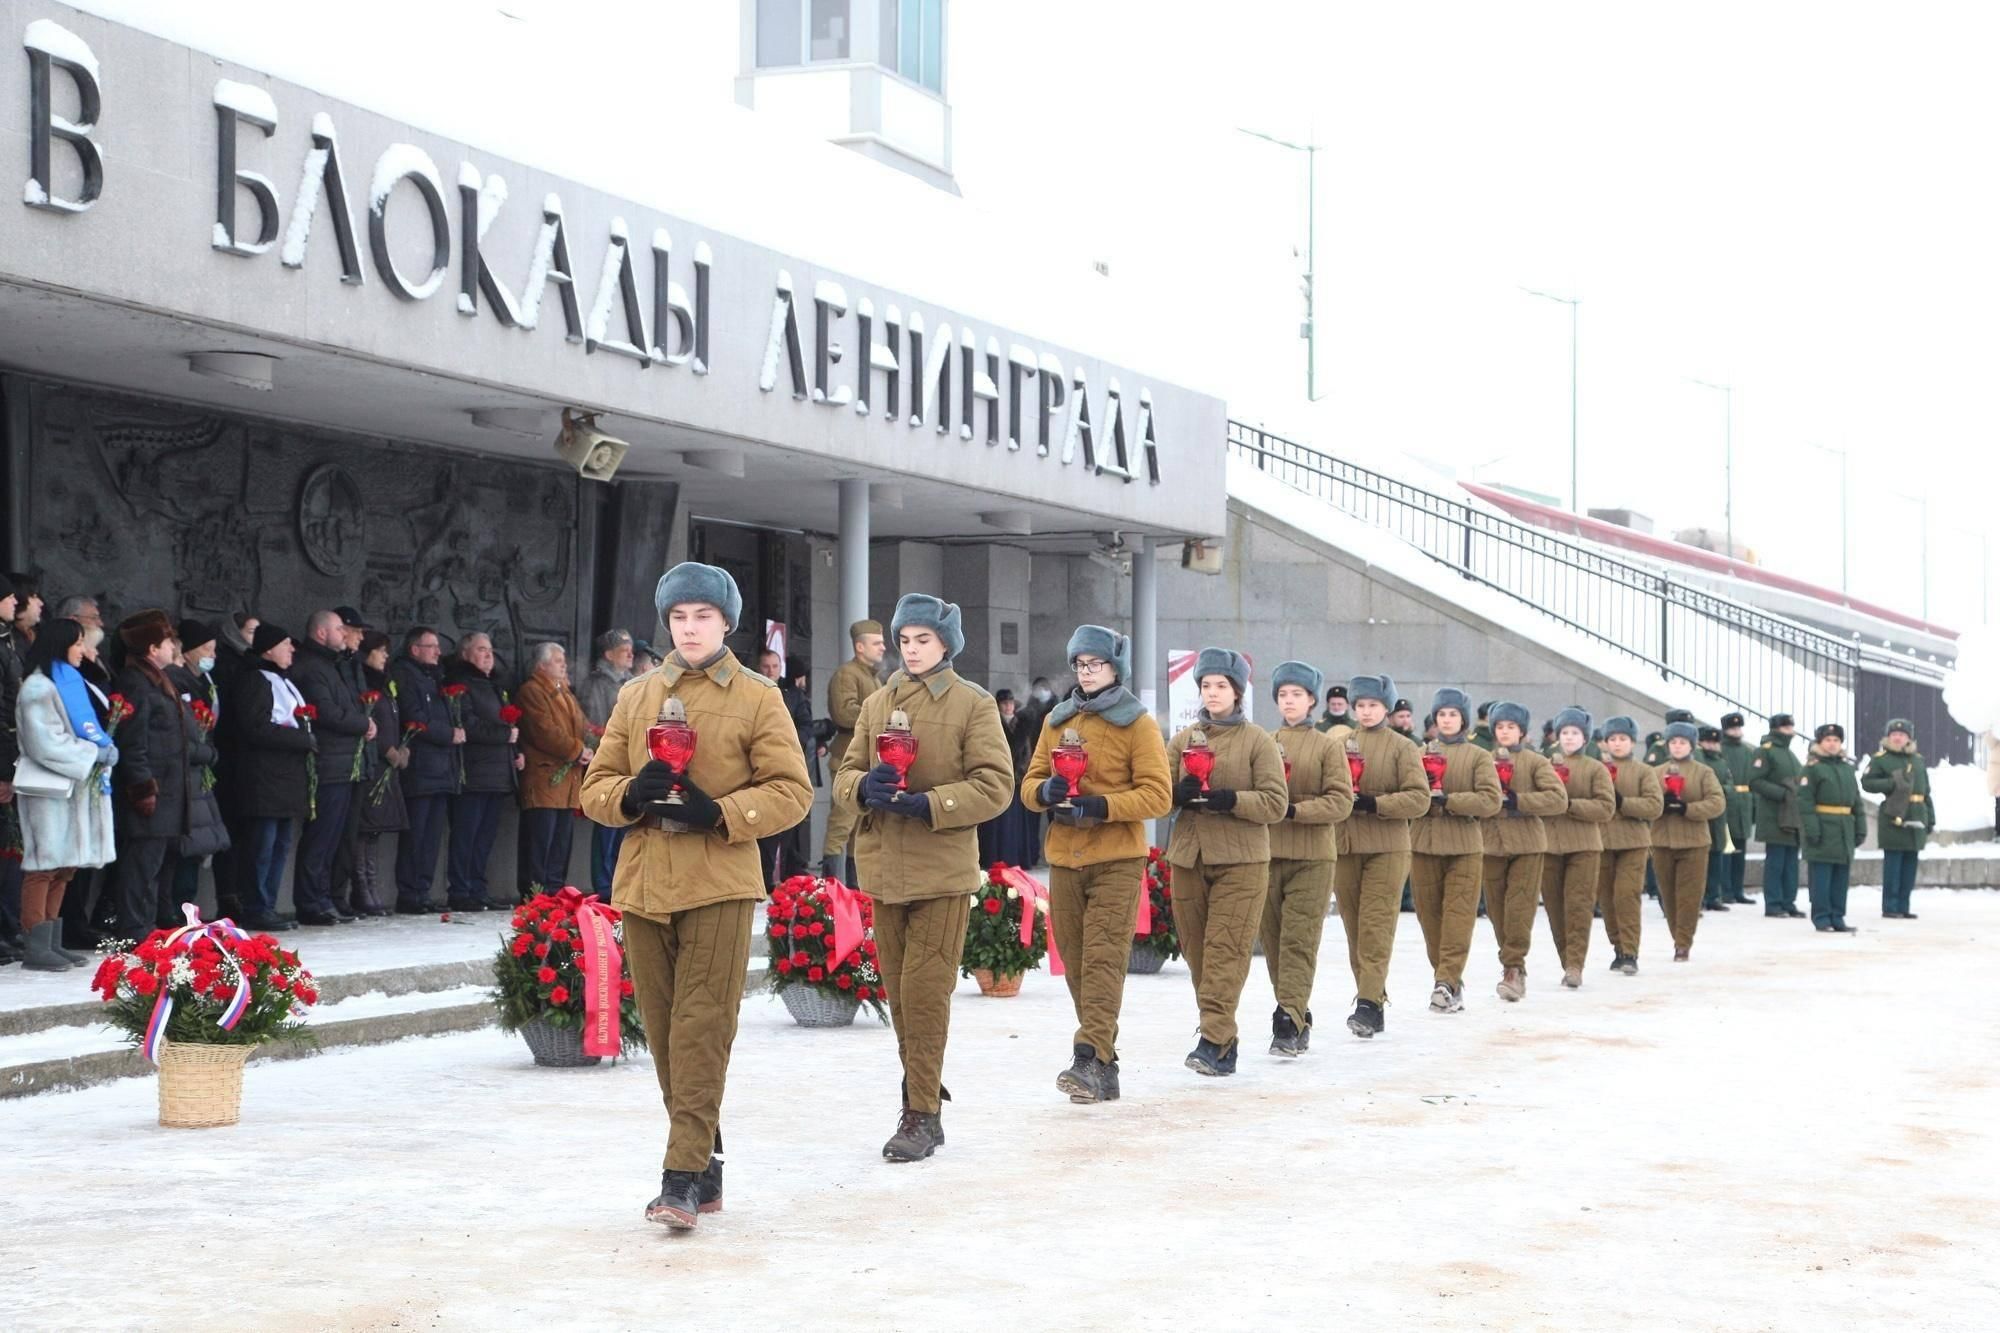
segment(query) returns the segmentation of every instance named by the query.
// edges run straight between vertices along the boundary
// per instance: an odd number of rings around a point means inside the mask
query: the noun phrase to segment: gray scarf
[[[1246,721],[1240,704],[1230,713],[1221,717],[1212,716],[1205,708],[1199,711],[1196,724],[1208,727],[1224,727],[1240,725]]]
[[[1144,714],[1144,704],[1121,683],[1103,689],[1092,695],[1087,695],[1079,688],[1074,689],[1051,709],[1048,718],[1049,723],[1059,726],[1080,712],[1101,715],[1111,724],[1122,727],[1129,726]]]

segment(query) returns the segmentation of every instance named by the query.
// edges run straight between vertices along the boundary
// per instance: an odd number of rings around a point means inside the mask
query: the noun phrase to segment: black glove
[[[1376,796],[1363,794],[1355,796],[1353,808],[1356,812],[1372,813],[1376,811]]]
[[[672,788],[675,780],[675,771],[661,760],[650,760],[629,782],[621,798],[621,807],[627,815],[638,815],[647,803],[662,800]]]
[[[1684,812],[1686,808],[1686,803],[1684,799],[1671,796],[1665,797],[1664,807],[1667,812]]]
[[[1238,794],[1236,791],[1227,789],[1212,789],[1207,793],[1209,809],[1216,812],[1230,812],[1236,807]]]
[[[863,805],[870,809],[881,809],[887,807],[894,799],[898,790],[896,769],[886,764],[879,764],[863,775],[860,781],[857,794]]]
[[[1073,800],[1074,815],[1079,818],[1087,818],[1102,821],[1108,819],[1108,799],[1101,795],[1081,795]]]
[[[1176,783],[1173,789],[1173,804],[1177,807],[1184,807],[1202,795],[1200,781],[1192,775],[1183,775]]]
[[[1518,797],[1515,791],[1508,789],[1503,794],[1503,808],[1510,810],[1518,810]]]
[[[1296,818],[1297,805],[1294,803],[1288,805],[1285,819],[1292,820]]]
[[[1614,810],[1622,810],[1622,807],[1624,799],[1622,793],[1614,792]]]
[[[723,811],[719,804],[684,776],[676,784],[676,788],[682,795],[683,803],[672,817],[677,822],[701,829],[715,829],[723,819]]]
[[[1430,794],[1430,799],[1434,807],[1442,807],[1446,799],[1446,794],[1441,790],[1433,790]]]
[[[1069,789],[1067,780],[1059,776],[1051,776],[1042,783],[1038,790],[1038,798],[1044,806],[1056,806],[1066,798]]]

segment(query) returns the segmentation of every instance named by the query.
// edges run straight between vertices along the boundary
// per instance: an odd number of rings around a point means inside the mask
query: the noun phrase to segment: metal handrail
[[[1598,643],[1642,662],[1665,680],[1684,682],[1750,713],[1785,712],[1851,722],[1860,651],[1852,643],[1558,535],[1351,463],[1245,423],[1230,421],[1227,445],[1261,470],[1361,520],[1385,529],[1464,577],[1513,598]]]

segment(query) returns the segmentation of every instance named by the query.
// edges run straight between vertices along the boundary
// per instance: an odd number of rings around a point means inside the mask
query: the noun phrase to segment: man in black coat
[[[257,627],[224,716],[235,745],[231,760],[232,792],[244,837],[235,857],[239,871],[239,894],[246,910],[245,925],[266,931],[288,928],[292,919],[279,916],[277,906],[297,820],[308,817],[312,803],[310,772],[319,739],[298,712],[307,703],[290,677],[296,645],[283,627],[262,621]]]
[[[410,759],[400,778],[409,825],[399,840],[396,864],[397,914],[424,915],[440,910],[429,898],[435,879],[439,846],[444,831],[449,798],[458,791],[458,748],[464,744],[465,730],[454,725],[439,666],[442,646],[436,629],[416,625],[406,635],[403,653],[391,667],[390,680],[403,727],[409,734]]]
[[[331,926],[355,919],[339,910],[332,889],[333,862],[347,831],[358,779],[357,758],[362,745],[373,738],[374,726],[347,665],[345,626],[339,613],[325,609],[311,614],[306,642],[300,646],[291,671],[292,682],[317,713],[313,729],[318,738],[316,800],[301,834],[294,878],[294,901],[302,926]]]
[[[488,894],[488,871],[502,813],[516,787],[518,729],[500,717],[509,700],[495,676],[496,658],[489,636],[473,631],[462,638],[459,653],[446,670],[446,690],[462,689],[456,700],[458,724],[466,737],[460,751],[460,788],[450,801],[450,828],[447,861],[447,900],[451,911],[511,910],[518,897],[502,898]]]
[[[139,612],[119,624],[118,633],[126,651],[126,664],[112,687],[131,710],[118,724],[114,738],[120,756],[114,774],[114,812],[118,851],[115,882],[119,934],[138,942],[158,926],[179,924],[172,891],[181,841],[191,830],[195,775],[214,755],[167,673],[177,651],[175,627],[166,612],[155,609]]]

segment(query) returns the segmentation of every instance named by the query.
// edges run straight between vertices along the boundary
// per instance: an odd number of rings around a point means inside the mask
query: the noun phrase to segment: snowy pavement
[[[1690,964],[1674,965],[1658,910],[1647,904],[1641,975],[1614,977],[1600,934],[1581,992],[1558,988],[1544,921],[1537,923],[1527,1002],[1501,1007],[1488,925],[1479,923],[1464,1015],[1429,1015],[1421,934],[1401,916],[1386,1037],[1356,1042],[1339,1024],[1350,991],[1339,921],[1328,922],[1313,1052],[1295,1064],[1262,1053],[1272,999],[1259,961],[1244,999],[1242,1073],[1206,1081],[1182,1068],[1196,1012],[1184,967],[1129,980],[1122,1103],[1074,1108],[1052,1088],[1072,1031],[1063,983],[1035,974],[1016,1000],[988,1000],[961,986],[948,1065],[947,1147],[929,1163],[890,1167],[878,1159],[897,1107],[893,1034],[865,1018],[850,1030],[802,1031],[765,996],[746,1000],[726,1113],[728,1209],[685,1238],[643,1225],[665,1133],[649,1063],[568,1072],[533,1068],[520,1041],[490,1030],[251,1067],[239,1128],[162,1131],[149,1079],[0,1103],[9,1166],[0,1254],[14,1327],[451,1329],[825,1326],[880,1329],[1197,1327],[1794,1328],[1990,1327],[2000,1246],[2000,1030],[1971,1011],[2000,937],[2000,893],[1919,892],[1916,923],[1882,923],[1870,890],[1853,895],[1858,937],[1832,937],[1744,910],[1704,918]],[[145,1281],[105,1286],[98,1275],[132,1271],[142,1255]]]

